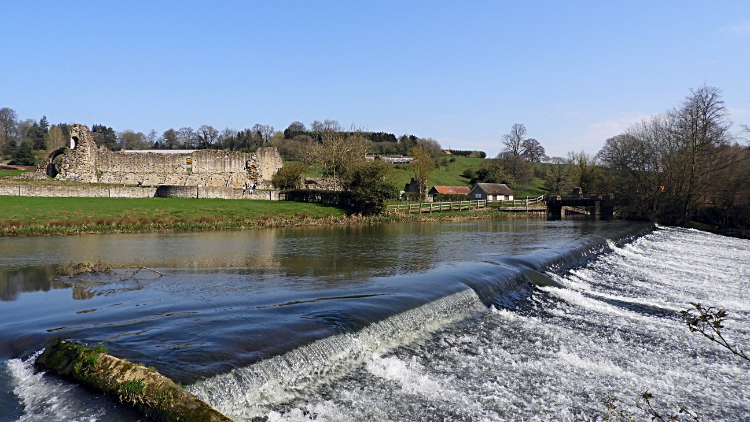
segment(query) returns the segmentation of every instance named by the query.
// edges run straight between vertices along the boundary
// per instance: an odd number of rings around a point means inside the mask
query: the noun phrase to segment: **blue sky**
[[[492,157],[501,150],[501,137],[518,122],[553,155],[562,156],[572,150],[596,153],[607,139],[642,118],[677,106],[690,90],[704,84],[720,88],[735,124],[750,124],[750,2],[746,1],[524,1],[422,2],[286,1],[226,2],[170,1],[88,2],[4,1],[0,22],[0,107],[12,107],[22,119],[47,116],[50,122],[104,124],[117,130],[158,131],[186,126],[242,129],[261,122],[282,130],[297,119],[308,125],[314,120],[333,119],[369,130],[436,138],[445,148],[485,150]]]

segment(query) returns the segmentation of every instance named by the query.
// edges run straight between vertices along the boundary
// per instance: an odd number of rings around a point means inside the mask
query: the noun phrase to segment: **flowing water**
[[[347,421],[378,420],[594,420],[606,414],[605,397],[642,420],[649,420],[639,393],[648,390],[660,411],[676,412],[684,404],[706,420],[750,420],[750,364],[687,329],[679,313],[693,301],[726,309],[729,315],[724,331],[731,342],[750,346],[750,242],[692,230],[660,228],[616,221],[518,219],[494,221],[284,229],[170,234],[100,235],[0,240],[0,420],[34,421],[139,421],[141,416],[76,386],[32,369],[33,358],[56,337],[103,345],[114,355],[155,367],[234,420]],[[109,273],[72,277],[54,276],[59,264],[84,261],[109,263],[120,269]]]

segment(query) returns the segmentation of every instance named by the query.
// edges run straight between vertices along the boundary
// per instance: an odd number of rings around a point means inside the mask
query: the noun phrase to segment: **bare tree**
[[[177,136],[180,143],[186,149],[193,147],[196,139],[196,135],[194,130],[189,127],[181,127],[177,132]]]
[[[275,132],[273,127],[269,125],[256,124],[250,129],[258,134],[263,143],[268,143]]]
[[[731,123],[728,119],[728,114],[719,90],[713,87],[704,86],[696,90],[691,90],[691,94],[683,102],[680,108],[675,111],[677,130],[675,134],[684,154],[684,174],[686,185],[683,196],[683,224],[688,222],[693,205],[700,199],[702,189],[710,177],[709,173],[713,170],[714,164],[718,164],[713,157],[717,147],[728,144],[731,137],[729,130]]]
[[[442,146],[437,141],[432,138],[422,138],[418,140],[418,145],[422,146],[430,152],[436,154],[442,152]]]
[[[311,127],[311,132],[338,132],[342,131],[342,128],[338,121],[330,119],[326,119],[322,122],[316,120],[312,122]]]
[[[324,130],[324,126],[323,123],[317,120],[314,120],[311,124],[311,131],[314,132],[321,132]]]
[[[163,133],[161,137],[162,142],[166,148],[171,149],[175,149],[179,147],[180,143],[177,131],[171,128]]]
[[[287,130],[291,132],[306,132],[307,130],[306,125],[305,127],[304,123],[298,121],[294,121],[288,126]]]
[[[219,134],[217,142],[222,148],[232,151],[236,149],[240,148],[239,143],[238,131],[230,128],[226,128]]]
[[[159,137],[157,133],[154,129],[151,129],[145,138],[146,142],[150,145],[148,146],[156,148]]]
[[[533,162],[539,162],[543,161],[546,157],[544,148],[537,140],[532,138],[522,140],[522,150],[521,155],[526,161]]]
[[[325,119],[323,123],[323,131],[330,132],[341,132],[342,128],[338,121],[330,119]]]
[[[525,138],[527,132],[525,126],[522,124],[514,124],[511,129],[509,133],[503,136],[504,153],[509,153],[515,156],[520,156],[523,146],[523,142]],[[497,158],[501,158],[499,154]]]
[[[218,130],[209,125],[202,125],[196,132],[196,136],[198,144],[201,148],[206,149],[211,148],[216,142],[218,140],[219,134]]]
[[[17,137],[17,113],[12,109],[6,107],[1,109],[0,110],[0,144],[3,144],[10,139]]]

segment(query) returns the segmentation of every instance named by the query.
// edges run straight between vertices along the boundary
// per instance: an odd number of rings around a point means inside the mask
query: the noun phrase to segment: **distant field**
[[[4,169],[0,169],[0,178],[7,176],[16,176],[21,174],[27,172],[26,170],[16,170]]]
[[[311,217],[343,216],[346,210],[329,205],[293,202],[288,201],[242,200],[164,198],[91,198],[69,197],[64,198],[0,196],[0,221],[4,226],[10,223],[33,224],[45,224],[52,223],[66,225],[86,222],[104,224],[110,224],[118,222],[159,221],[238,220],[254,220],[261,216],[283,215],[292,217],[298,214],[305,214]]]

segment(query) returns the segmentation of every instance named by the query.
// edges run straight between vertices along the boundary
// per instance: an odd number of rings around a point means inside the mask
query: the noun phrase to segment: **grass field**
[[[430,188],[434,186],[466,186],[472,188],[469,184],[469,180],[463,176],[465,170],[469,169],[477,171],[485,160],[480,158],[470,158],[453,156],[455,162],[450,162],[452,156],[443,154],[438,157],[438,162],[442,162],[445,157],[447,161],[446,165],[435,169],[431,172],[428,178],[428,185]],[[544,187],[545,181],[539,178],[535,178],[527,185],[514,190],[516,198],[524,198],[525,196],[536,197],[548,192]],[[407,165],[402,164],[398,165],[394,165],[394,180],[396,185],[401,189],[410,181],[414,174]],[[320,173],[312,169],[305,174],[306,177],[322,177]],[[539,163],[534,163],[533,166],[544,166],[547,164]]]
[[[490,209],[419,214],[382,215],[366,217],[346,214],[346,210],[329,205],[278,201],[202,199],[154,198],[129,199],[125,198],[61,198],[0,196],[0,236],[30,236],[93,233],[118,233],[238,229],[292,226],[299,226],[440,221],[496,218],[504,214]]]
[[[22,170],[1,169],[0,170],[0,178],[7,176],[16,176],[26,172],[28,171]]]
[[[175,220],[191,221],[201,217],[213,219],[255,219],[261,216],[278,215],[292,216],[302,213],[312,216],[340,216],[345,214],[345,210],[330,205],[292,202],[287,201],[243,200],[160,198],[91,198],[69,197],[63,198],[2,196],[0,200],[0,221],[39,222],[56,221],[61,223],[67,221],[79,222],[105,220],[117,221],[131,219],[148,219],[171,218]]]

